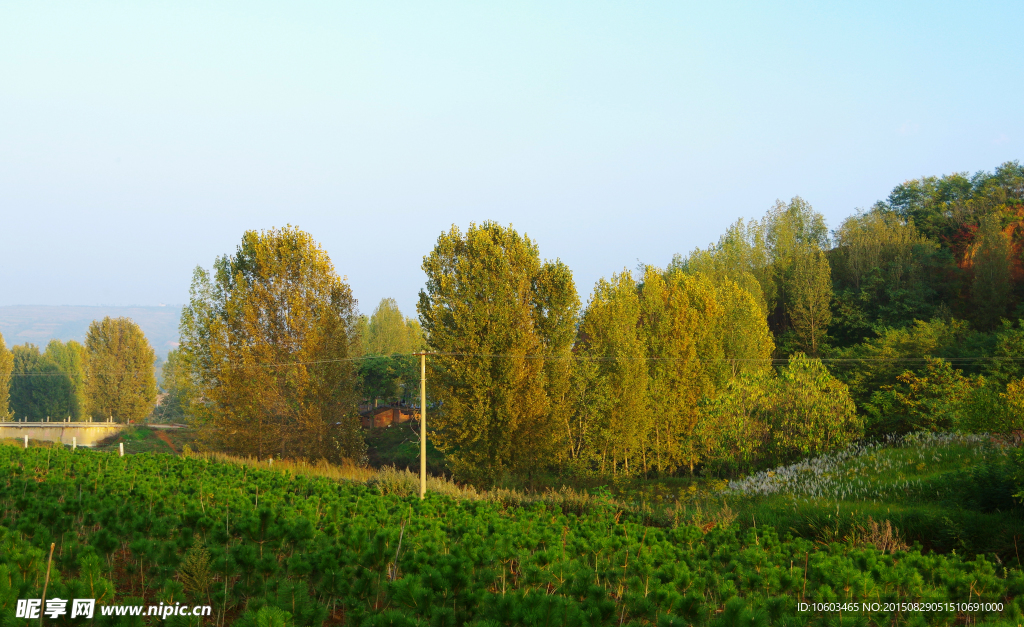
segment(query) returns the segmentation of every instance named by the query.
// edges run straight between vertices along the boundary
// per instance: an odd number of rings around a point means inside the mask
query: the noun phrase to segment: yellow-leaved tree
[[[646,338],[640,327],[641,305],[636,283],[628,269],[609,280],[599,279],[583,316],[580,332],[580,358],[595,361],[594,375],[601,384],[593,386],[603,390],[606,401],[601,404],[602,412],[591,417],[594,449],[592,455],[602,474],[642,470],[654,417],[648,410],[648,379]],[[584,406],[577,411],[588,411]]]
[[[760,299],[721,273],[716,278],[675,265],[665,271],[648,266],[639,285],[628,271],[598,282],[582,321],[578,350],[578,372],[592,374],[579,378],[578,390],[591,392],[588,405],[577,409],[577,419],[571,423],[578,443],[586,430],[592,447],[591,462],[601,473],[671,472],[683,466],[691,470],[706,458],[715,436],[706,433],[710,427],[701,421],[702,402],[716,397],[732,378],[745,373],[759,373],[769,369],[773,343]],[[745,280],[757,284],[748,273]],[[573,452],[575,458],[587,457]]]
[[[355,341],[355,301],[348,285],[338,276],[326,252],[305,232],[290,226],[261,232],[247,231],[235,253],[217,258],[212,273],[197,267],[192,283],[190,303],[184,308],[181,323],[181,344],[176,371],[178,390],[205,446],[229,452],[262,457],[277,455],[291,458],[365,461],[365,446],[356,412],[355,369],[349,358]]]
[[[487,483],[500,479],[506,473],[529,476],[553,460],[558,453],[560,415],[569,399],[571,349],[579,302],[569,269],[559,261],[541,261],[536,243],[509,227],[486,221],[470,225],[465,234],[455,227],[441,236],[423,264],[428,283],[420,293],[417,307],[427,339],[427,349],[436,353],[428,358],[430,395],[440,403],[432,418],[428,417],[433,442],[446,453],[455,475]]]
[[[0,336],[0,421],[5,421],[10,420],[11,416],[9,404],[10,392],[11,376],[13,368],[13,357],[11,353],[7,348],[1,333]]]
[[[129,318],[107,318],[92,322],[87,333],[85,345],[88,375],[85,381],[85,395],[88,409],[87,413],[96,419],[111,418],[117,422],[140,421],[151,413],[156,402],[155,354],[147,339],[139,326]],[[66,373],[68,394],[73,394],[74,382]],[[54,370],[59,372],[55,364]]]

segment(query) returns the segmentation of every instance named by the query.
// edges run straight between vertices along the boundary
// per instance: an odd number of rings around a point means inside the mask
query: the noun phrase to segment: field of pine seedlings
[[[0,626],[28,624],[13,611],[19,598],[50,598],[95,598],[98,604],[205,604],[214,607],[209,618],[96,616],[91,622],[62,616],[45,624],[294,625],[765,625],[1020,624],[1024,619],[1024,573],[1003,549],[982,552],[971,534],[984,535],[990,545],[1019,528],[1019,514],[990,471],[1006,461],[1010,449],[981,436],[915,436],[846,451],[747,477],[714,492],[655,506],[565,490],[533,496],[508,491],[484,493],[435,479],[424,502],[414,496],[412,475],[394,470],[350,477],[333,467],[259,463],[214,456],[132,455],[60,448],[0,446]],[[988,524],[922,544],[916,536],[928,532],[930,515],[948,528]],[[978,503],[964,501],[966,489]]]

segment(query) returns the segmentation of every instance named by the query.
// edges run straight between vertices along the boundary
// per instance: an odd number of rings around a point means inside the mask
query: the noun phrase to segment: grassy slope
[[[908,543],[920,543],[925,550],[966,554],[994,553],[1002,563],[1019,566],[1018,546],[1024,538],[1024,510],[1013,498],[1013,450],[981,437],[954,437],[930,436],[880,447],[864,447],[849,454],[820,457],[816,463],[805,463],[761,473],[732,484],[731,497],[725,498],[745,526],[768,525],[822,542],[845,538],[865,526],[869,517],[876,521],[892,521]]]

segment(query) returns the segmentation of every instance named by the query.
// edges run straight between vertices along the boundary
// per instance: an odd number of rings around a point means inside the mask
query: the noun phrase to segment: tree
[[[778,373],[770,369],[755,373],[747,373],[731,381],[721,395],[704,403],[698,430],[699,442],[706,462],[728,462],[746,469],[759,463],[783,463],[800,457],[818,454],[844,447],[863,434],[863,424],[845,385],[835,379],[819,361],[796,353]]]
[[[66,409],[63,414],[69,416],[74,420],[79,420],[84,417],[88,404],[86,387],[88,374],[88,354],[85,346],[73,340],[64,343],[59,340],[50,340],[43,355],[43,360],[56,366],[59,371],[65,375],[70,386],[70,395],[67,400]]]
[[[821,309],[821,280],[807,282],[811,278],[820,278],[814,271],[820,272],[822,265],[819,255],[829,249],[830,243],[824,217],[799,197],[794,197],[788,204],[778,200],[761,220],[739,221],[730,227],[716,245],[709,246],[707,250],[696,249],[685,259],[677,255],[669,268],[678,268],[689,274],[705,273],[717,283],[726,278],[736,283],[759,303],[777,338],[794,329],[793,314],[798,310],[803,314],[813,313],[814,327],[825,313]],[[801,320],[809,349],[822,334],[806,336],[807,320],[806,315]]]
[[[903,433],[923,430],[936,431],[951,431],[960,429],[965,409],[974,393],[985,385],[984,378],[967,376],[943,359],[929,358],[926,362],[925,372],[921,374],[908,370],[897,377],[897,383],[884,386],[873,394],[871,402],[867,407],[876,434]]]
[[[997,325],[1006,310],[1011,290],[1011,270],[1010,253],[1011,249],[1009,237],[1001,231],[1000,219],[998,215],[990,214],[981,218],[975,242],[970,251],[974,274],[972,296],[976,310],[976,316],[980,327],[990,329]]]
[[[93,321],[88,330],[85,347],[88,355],[88,376],[86,390],[89,414],[101,418],[112,417],[117,422],[139,421],[147,417],[152,411],[156,401],[155,354],[141,329],[129,318],[114,318],[106,317],[101,321]]]
[[[153,413],[154,420],[162,422],[171,422],[185,419],[184,403],[185,399],[184,389],[187,384],[183,380],[186,374],[181,367],[181,357],[180,348],[169,351],[167,358],[162,367],[161,395]]]
[[[73,396],[70,381],[62,374],[57,366],[43,357],[36,345],[28,344],[12,347],[13,362],[10,406],[15,416],[38,420],[49,418],[63,420],[68,413]]]
[[[364,397],[373,401],[375,406],[378,400],[389,402],[405,398],[410,395],[420,376],[418,358],[408,354],[397,354],[393,355],[367,355],[360,360],[357,367]]]
[[[846,385],[834,378],[819,360],[797,353],[791,357],[787,366],[780,370],[777,389],[771,401],[769,420],[770,441],[767,447],[768,455],[780,462],[842,448],[863,435],[864,426]]]
[[[963,346],[969,344],[973,335],[965,321],[934,319],[927,322],[917,321],[913,324],[902,328],[880,328],[876,337],[851,347],[832,351],[831,357],[836,359],[836,376],[849,387],[851,395],[859,407],[865,412],[874,392],[885,386],[896,384],[898,375],[908,370],[908,362],[916,365],[915,372],[922,372],[925,366],[924,359],[928,357],[954,357],[960,354]]]
[[[994,333],[995,346],[992,352],[992,358],[985,368],[987,376],[1005,386],[1012,380],[1024,377],[1024,320],[1018,320],[1016,327],[1011,321],[1003,321],[1001,328]]]
[[[902,283],[908,279],[913,269],[914,258],[919,246],[938,247],[919,233],[913,222],[901,220],[896,213],[879,208],[866,212],[860,212],[846,219],[836,231],[837,279],[859,290],[869,275],[878,268],[887,275],[895,288],[900,288]]]
[[[734,378],[746,373],[762,372],[770,368],[772,354],[775,349],[775,344],[760,302],[756,296],[743,287],[748,281],[721,280],[716,282],[717,299],[724,309],[721,319],[716,320],[716,330],[722,346],[722,355],[729,366],[729,378]]]
[[[10,402],[11,377],[13,366],[13,358],[11,353],[7,348],[4,340],[2,334],[0,334],[0,421],[6,421],[11,419]]]
[[[632,472],[643,468],[635,462],[645,454],[653,417],[647,409],[649,374],[646,362],[647,353],[646,338],[640,327],[641,305],[637,285],[629,271],[625,269],[621,274],[613,275],[611,280],[599,279],[583,317],[580,332],[583,355],[598,362],[597,374],[602,380],[608,399],[596,430],[595,442],[600,456],[600,473],[616,473],[620,470],[628,474],[631,470],[629,462],[633,459]]]
[[[761,305],[755,297],[725,275],[715,280],[701,272],[689,273],[677,265],[665,271],[648,265],[639,285],[628,271],[598,283],[583,319],[580,336],[580,358],[596,360],[594,382],[585,381],[601,410],[580,412],[576,423],[580,432],[587,426],[600,453],[601,472],[671,472],[683,465],[691,470],[705,457],[699,407],[705,400],[716,397],[732,377],[768,370],[774,345]]]
[[[390,401],[405,397],[419,378],[418,362],[412,357],[412,353],[423,349],[424,340],[419,322],[403,316],[394,299],[385,297],[362,327],[365,337],[360,340],[363,358],[358,365],[359,377],[364,398],[372,399],[375,405],[378,400]]]
[[[428,359],[428,381],[440,406],[431,422],[433,441],[447,454],[452,470],[459,476],[493,482],[505,473],[531,474],[556,456],[560,417],[554,413],[561,396],[554,379],[552,361],[570,359],[575,321],[579,305],[569,270],[559,261],[541,262],[537,245],[532,240],[492,221],[478,226],[472,223],[464,235],[456,226],[441,235],[422,265],[427,277],[426,288],[420,292],[417,307],[430,351],[437,353]]]
[[[825,337],[831,318],[832,281],[830,267],[823,251],[812,248],[796,255],[789,293],[791,301],[789,309],[789,316],[801,346],[813,356],[817,356],[821,344]]]
[[[194,273],[189,304],[182,312],[179,386],[187,401],[187,410],[205,445],[239,454],[263,457],[276,454],[295,458],[365,461],[365,445],[357,416],[356,371],[350,357],[357,342],[355,304],[350,287],[338,276],[326,252],[305,232],[290,226],[280,229],[245,232],[236,253],[217,258],[212,274],[199,267]]]
[[[410,334],[407,327],[405,319],[393,298],[383,298],[370,318],[367,331],[368,335],[366,349],[368,354],[377,355],[410,354],[412,350]]]
[[[668,270],[679,269],[691,274],[700,273],[707,275],[717,283],[725,279],[733,281],[754,297],[761,307],[764,315],[775,310],[777,298],[777,287],[773,279],[770,255],[766,240],[764,223],[754,220],[747,222],[741,219],[729,227],[716,245],[710,245],[707,250],[696,249],[685,259],[676,254]]]

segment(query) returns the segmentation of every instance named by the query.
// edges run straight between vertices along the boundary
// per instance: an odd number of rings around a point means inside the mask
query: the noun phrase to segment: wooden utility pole
[[[427,453],[426,440],[426,378],[425,359],[427,352],[424,351],[417,353],[420,357],[421,373],[421,379],[420,433],[420,499],[424,500],[426,491],[426,457]]]

